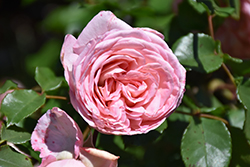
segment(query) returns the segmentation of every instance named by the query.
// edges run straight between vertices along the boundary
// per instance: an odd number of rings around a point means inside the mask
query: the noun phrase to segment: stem
[[[67,100],[67,98],[63,96],[58,96],[50,95],[46,95],[46,98],[49,99],[54,99]]]
[[[201,117],[208,118],[209,118],[221,121],[227,125],[229,125],[228,121],[224,119],[213,115],[205,114],[202,113],[198,115]]]
[[[213,24],[212,20],[214,16],[215,15],[208,15],[208,17],[209,29],[211,37],[214,39],[214,35]]]
[[[222,65],[222,66],[225,71],[227,74],[229,78],[234,85],[235,86],[236,86],[234,77],[233,76],[227,67],[223,62]]]
[[[83,136],[84,141],[87,137],[91,129],[88,125],[87,128],[84,130],[83,135]]]
[[[229,125],[228,121],[222,118],[212,115],[200,113],[194,114],[184,112],[180,111],[174,111],[177,113],[183,114],[191,116],[196,116],[206,118],[208,118],[221,121],[227,125]]]
[[[31,156],[22,151],[16,146],[12,143],[11,142],[7,142],[7,145],[11,146],[13,149],[22,154],[30,158],[33,158]]]
[[[208,19],[209,27],[210,34],[214,41],[215,38],[214,37],[213,23],[212,20],[215,15],[208,15]],[[223,62],[222,65],[222,66],[225,71],[227,74],[229,78],[234,85],[235,86],[236,86],[235,81],[233,76],[227,67]]]

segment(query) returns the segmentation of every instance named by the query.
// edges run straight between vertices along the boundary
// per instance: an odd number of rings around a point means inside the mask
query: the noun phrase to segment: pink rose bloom
[[[67,167],[71,166],[78,167],[116,167],[117,163],[118,157],[105,151],[96,149],[86,141],[84,144],[83,139],[83,135],[80,129],[73,119],[67,115],[67,113],[62,110],[58,108],[54,107],[52,110],[48,110],[39,120],[32,134],[31,139],[32,148],[36,151],[40,151],[40,158],[42,158],[42,163],[39,167]]]
[[[215,38],[221,41],[222,48],[223,52],[230,54],[233,57],[244,59],[249,59],[250,57],[250,0],[241,0],[241,6],[240,19],[236,20],[232,18],[226,18],[224,22],[218,29],[215,34]]]
[[[177,59],[163,39],[163,35],[156,31],[148,28],[133,28],[118,18],[111,11],[102,11],[93,18],[83,30],[77,39],[71,35],[66,36],[61,52],[61,61],[65,70],[65,76],[70,88],[70,95],[71,103],[89,125],[102,133],[120,135],[129,135],[145,133],[158,127],[176,108],[180,103],[184,92],[186,71]]]

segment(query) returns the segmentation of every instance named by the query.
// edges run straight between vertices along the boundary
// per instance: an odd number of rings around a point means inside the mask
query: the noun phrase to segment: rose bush
[[[222,50],[227,53],[234,57],[244,59],[249,59],[250,57],[250,5],[250,0],[241,0],[240,3],[241,1],[240,19],[236,20],[232,18],[226,18],[224,22],[218,29],[215,34],[215,38],[221,41]]]
[[[69,166],[82,167],[117,167],[117,161],[119,157],[102,150],[99,150],[93,147],[90,137],[87,141],[83,142],[83,135],[80,129],[73,119],[67,115],[67,113],[60,109],[56,107],[52,108],[54,109],[49,110],[39,119],[37,124],[32,134],[31,139],[32,148],[36,151],[40,151],[40,156],[42,159],[42,163],[39,167],[65,167]]]
[[[176,108],[180,103],[184,92],[186,72],[164,40],[164,36],[157,31],[147,28],[133,28],[118,18],[111,11],[102,11],[93,18],[83,30],[77,39],[71,35],[67,35],[63,44],[61,52],[61,61],[65,70],[65,76],[70,88],[70,98],[72,104],[90,126],[103,133],[119,135],[129,135],[145,133],[158,127]]]

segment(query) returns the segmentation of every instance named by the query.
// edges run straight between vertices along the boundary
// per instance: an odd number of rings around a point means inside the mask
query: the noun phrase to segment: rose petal
[[[123,29],[129,29],[133,28],[128,25],[128,24],[121,20],[116,17],[112,12],[108,11],[102,11],[94,17],[88,24],[81,33],[78,38],[78,40],[77,42],[79,46],[83,46],[87,44],[91,39],[96,38],[104,34],[109,31],[113,30],[114,29],[122,30]]]
[[[86,167],[116,167],[118,166],[118,162],[117,161],[119,158],[119,156],[116,156],[106,151],[95,149],[97,148],[91,148],[83,147],[85,148],[81,148],[81,153],[79,158]]]
[[[65,159],[64,160],[56,161],[51,163],[46,167],[86,167],[81,161],[73,159]]]
[[[67,115],[67,113],[62,110],[58,108],[54,107],[53,109],[49,110],[39,119],[37,124],[32,134],[31,139],[32,148],[36,151],[41,151],[40,157],[43,158],[47,156],[51,155],[59,159],[77,157],[79,153],[79,148],[83,143],[82,133],[80,129],[73,119]]]

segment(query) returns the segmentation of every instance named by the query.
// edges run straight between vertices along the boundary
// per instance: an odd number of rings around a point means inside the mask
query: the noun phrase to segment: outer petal
[[[82,133],[80,129],[73,119],[68,116],[66,112],[58,108],[54,107],[52,110],[48,110],[46,114],[45,114],[39,119],[37,124],[32,134],[31,139],[32,148],[36,151],[41,151],[40,157],[42,158],[46,157],[50,155],[55,156],[57,160],[60,159],[65,159],[74,158],[78,157],[79,153],[79,146],[82,146],[83,142]]]
[[[81,161],[73,159],[65,159],[64,160],[56,161],[51,163],[46,167],[86,167]]]
[[[61,51],[61,61],[63,66],[65,70],[65,77],[66,79],[69,83],[69,85],[73,83],[72,80],[72,71],[73,65],[75,61],[78,57],[78,55],[73,52],[73,46],[75,45],[76,41],[75,37],[74,37],[71,35],[66,35],[65,38]]]
[[[104,34],[109,31],[113,30],[114,29],[123,30],[128,29],[132,29],[132,27],[123,21],[117,18],[112,12],[108,11],[101,11],[91,20],[83,30],[79,36],[77,40],[78,45],[80,46],[84,46],[92,39],[94,39]]]
[[[106,151],[95,149],[97,148],[91,148],[83,147],[85,148],[81,148],[80,159],[86,167],[116,167],[118,166],[118,162],[117,161],[119,158],[119,156],[116,156]]]

